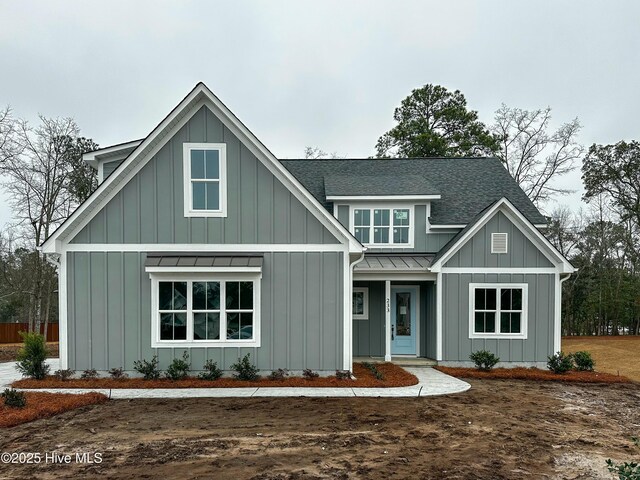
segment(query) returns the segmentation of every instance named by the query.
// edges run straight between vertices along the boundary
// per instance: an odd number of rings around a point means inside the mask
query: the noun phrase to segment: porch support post
[[[386,279],[385,284],[385,361],[391,361],[391,288],[390,281]]]

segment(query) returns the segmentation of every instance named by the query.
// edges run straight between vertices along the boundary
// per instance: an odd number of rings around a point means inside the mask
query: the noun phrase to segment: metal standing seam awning
[[[365,254],[364,259],[354,267],[354,274],[361,273],[428,273],[428,270],[432,263],[435,255],[394,254],[370,253],[372,254]]]
[[[241,254],[219,254],[197,253],[168,253],[152,252],[147,254],[145,262],[145,270],[148,272],[177,272],[181,271],[196,272],[262,272],[263,256],[254,254],[243,255]]]

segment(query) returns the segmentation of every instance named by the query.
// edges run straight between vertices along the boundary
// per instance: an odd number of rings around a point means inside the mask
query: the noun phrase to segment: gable
[[[287,187],[268,170],[265,166],[207,106],[202,106],[192,116],[171,138],[163,140],[163,145],[135,175],[99,210],[70,243],[126,243],[133,244],[174,243],[253,244],[257,243],[276,244],[300,243],[331,244],[340,242]],[[227,217],[217,218],[184,217],[183,146],[184,142],[203,143],[225,143],[227,147]]]
[[[445,267],[484,268],[490,267],[501,268],[551,268],[556,267],[539,248],[531,242],[523,232],[501,210],[496,210],[486,223],[444,263]],[[491,254],[491,233],[507,233],[508,252],[503,254]]]

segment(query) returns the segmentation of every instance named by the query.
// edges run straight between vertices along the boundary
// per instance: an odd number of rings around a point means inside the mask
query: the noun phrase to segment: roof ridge
[[[323,161],[321,162],[330,161],[363,161],[367,160],[380,161],[407,160],[485,160],[499,160],[499,158],[495,156],[479,156],[475,157],[403,157],[381,158],[362,157],[358,158],[278,158],[279,161]]]

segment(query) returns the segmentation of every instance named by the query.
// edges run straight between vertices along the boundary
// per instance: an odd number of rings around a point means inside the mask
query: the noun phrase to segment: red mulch
[[[521,380],[544,381],[574,382],[589,383],[631,383],[631,380],[626,377],[602,372],[575,371],[570,371],[563,374],[557,374],[551,371],[534,368],[498,368],[487,372],[479,370],[475,368],[460,368],[437,366],[437,370],[455,377],[477,379],[498,379]]]
[[[109,400],[105,395],[95,392],[83,394],[60,394],[36,392],[25,392],[27,404],[24,408],[15,408],[4,405],[4,402],[0,402],[0,428],[10,427],[29,422],[38,419],[50,417],[64,412],[85,406],[104,403]]]
[[[354,380],[340,380],[334,376],[309,379],[298,377],[289,377],[282,380],[271,380],[267,378],[261,378],[255,381],[242,381],[227,377],[212,381],[201,380],[192,376],[184,380],[174,381],[168,379],[146,380],[139,378],[131,378],[115,380],[109,378],[89,379],[71,379],[62,381],[53,376],[49,376],[43,380],[23,379],[13,382],[12,387],[25,389],[58,388],[108,389],[137,388],[221,388],[244,387],[376,387],[381,388],[407,386],[418,384],[418,379],[412,374],[392,363],[382,363],[374,365],[384,377],[383,381],[376,379],[372,372],[361,364],[357,363],[353,367]]]

